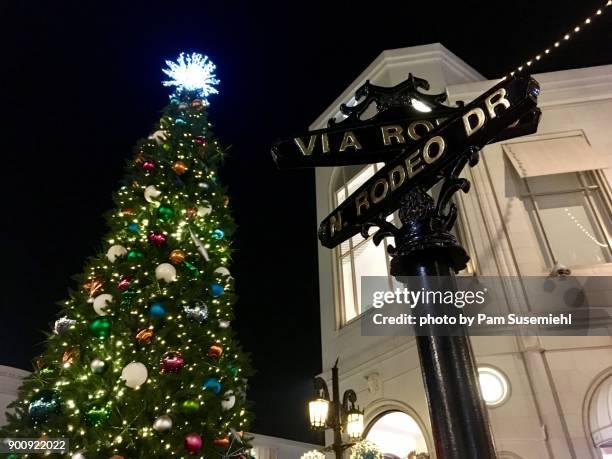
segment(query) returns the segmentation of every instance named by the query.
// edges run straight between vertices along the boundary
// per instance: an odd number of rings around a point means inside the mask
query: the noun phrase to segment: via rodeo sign
[[[457,108],[441,104],[446,100],[445,94],[427,95],[420,92],[418,88],[429,89],[428,82],[410,75],[408,79],[396,86],[387,88],[373,85],[367,82],[356,91],[355,98],[362,101],[351,107],[341,105],[340,110],[347,117],[339,123],[330,119],[327,129],[317,130],[277,141],[272,148],[272,155],[279,168],[338,166],[384,162],[385,166],[361,186],[321,222],[318,236],[323,246],[333,248],[354,235],[361,232],[363,228],[381,221],[400,206],[400,198],[416,186],[428,190],[446,175],[463,167],[467,161],[466,156],[490,143],[536,132],[541,111],[536,107],[539,85],[534,79],[523,75],[505,79],[467,105],[459,102]],[[376,104],[377,114],[365,121],[360,118],[372,103]]]

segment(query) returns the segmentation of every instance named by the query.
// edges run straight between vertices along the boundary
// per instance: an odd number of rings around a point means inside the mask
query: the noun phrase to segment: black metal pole
[[[492,459],[496,458],[486,407],[480,393],[476,366],[470,342],[466,332],[460,329],[458,335],[450,336],[421,335],[416,337],[417,345],[428,402],[437,459]],[[404,226],[395,233],[396,247],[392,252],[391,273],[400,281],[415,287],[403,276],[415,276],[420,287],[428,289],[454,288],[454,273],[464,267],[469,258],[453,236],[446,231],[449,227],[441,227],[438,220],[440,216],[432,198],[418,188],[404,199],[399,215]],[[440,314],[439,305],[419,305],[420,314]],[[457,309],[452,305],[445,313],[455,314]]]
[[[332,407],[333,411],[332,416],[334,439],[332,446],[336,459],[342,459],[343,451],[344,449],[342,441],[342,410],[339,392],[338,359],[332,369]]]

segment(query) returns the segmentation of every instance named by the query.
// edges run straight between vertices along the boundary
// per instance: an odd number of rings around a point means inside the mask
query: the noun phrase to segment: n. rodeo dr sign
[[[410,128],[397,123],[390,123],[377,127],[380,146],[393,145],[402,147],[401,153],[387,159],[386,165],[351,195],[327,217],[322,221],[319,231],[319,238],[323,246],[332,248],[359,232],[363,225],[380,220],[398,208],[402,196],[417,185],[427,190],[441,179],[444,173],[455,166],[458,159],[470,149],[479,149],[491,142],[510,137],[503,131],[513,125],[519,126],[522,120],[538,118],[540,113],[536,106],[540,87],[535,80],[527,76],[518,76],[504,80],[467,105],[459,109],[448,119],[415,140],[411,135]],[[361,142],[357,133],[347,129],[349,139],[344,143],[356,153]],[[519,135],[527,133],[523,129]]]

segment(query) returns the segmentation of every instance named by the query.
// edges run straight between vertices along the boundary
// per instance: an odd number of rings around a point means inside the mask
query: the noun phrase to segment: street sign
[[[422,93],[419,89],[429,89],[428,81],[415,77],[411,73],[406,81],[392,87],[384,87],[373,85],[368,81],[355,92],[356,103],[350,106],[342,104],[339,110],[345,118],[337,123],[334,118],[330,119],[327,128],[307,132],[278,140],[272,145],[272,155],[279,169],[309,167],[342,166],[386,162],[392,159],[404,150],[413,146],[423,137],[448,119],[462,112],[463,103],[458,103],[457,107],[443,105],[447,98],[445,93],[431,95]],[[503,134],[506,139],[525,134],[517,131],[516,127],[509,127]],[[373,104],[376,108],[376,114],[369,119],[362,119]]]
[[[331,249],[361,231],[363,225],[376,224],[399,207],[401,197],[417,186],[427,190],[453,170],[462,158],[470,152],[477,151],[489,143],[518,135],[522,135],[535,131],[540,113],[536,105],[540,87],[535,80],[527,76],[516,76],[502,81],[467,105],[458,109],[445,121],[434,127],[413,142],[407,143],[401,124],[393,123],[397,127],[394,132],[388,127],[379,127],[383,139],[387,138],[401,146],[401,153],[386,158],[386,165],[352,194],[322,221],[319,230],[319,238],[323,246]]]

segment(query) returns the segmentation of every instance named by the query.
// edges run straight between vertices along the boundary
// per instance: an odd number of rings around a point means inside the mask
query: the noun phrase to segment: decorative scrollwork
[[[362,117],[371,104],[375,102],[377,113],[375,118],[381,118],[394,109],[401,109],[407,118],[423,119],[426,114],[430,118],[449,116],[459,108],[450,107],[443,104],[447,99],[446,93],[430,94],[424,94],[418,90],[429,90],[430,86],[427,80],[413,76],[411,72],[405,81],[391,87],[384,87],[373,84],[368,80],[356,90],[355,95],[356,104],[352,106],[345,104],[340,104],[340,111],[346,118],[338,122],[334,118],[328,119],[328,126],[352,124],[363,122]],[[420,107],[415,109],[415,102],[420,103]],[[462,103],[458,101],[457,106],[462,107]],[[425,113],[422,108],[426,108]]]

